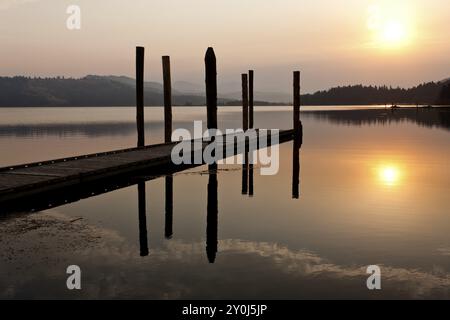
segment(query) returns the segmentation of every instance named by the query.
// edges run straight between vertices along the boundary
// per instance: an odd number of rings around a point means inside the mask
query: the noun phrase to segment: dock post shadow
[[[214,263],[218,249],[218,192],[217,169],[217,164],[213,164],[208,166],[209,173],[209,177],[207,189],[207,217],[206,240],[206,252],[209,263]]]
[[[147,256],[149,253],[147,233],[146,209],[146,189],[145,182],[138,182],[138,201],[139,223],[139,232],[140,252],[140,256]]]

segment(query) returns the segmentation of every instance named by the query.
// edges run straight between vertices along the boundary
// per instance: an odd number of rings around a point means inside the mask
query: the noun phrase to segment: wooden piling
[[[297,135],[299,130],[300,112],[300,71],[294,71],[293,76],[293,125],[294,131]]]
[[[254,83],[253,85],[254,79],[254,72],[253,70],[249,70],[249,116],[249,128],[252,129],[254,128]]]
[[[208,129],[217,129],[217,74],[216,57],[213,48],[209,47],[206,52],[205,59],[205,71],[206,93],[207,117],[207,125]]]
[[[172,128],[172,108],[171,77],[170,60],[170,56],[163,56],[162,59],[163,76],[164,98],[164,112],[165,134],[165,142],[171,142]]]
[[[144,47],[136,47],[136,107],[137,107],[136,111],[137,131],[138,135],[137,146],[141,147],[145,146],[145,142],[144,119]]]
[[[242,106],[243,116],[242,121],[243,119],[243,125],[242,127],[244,131],[248,130],[249,125],[248,114],[248,78],[247,74],[243,74],[241,75],[242,79]]]

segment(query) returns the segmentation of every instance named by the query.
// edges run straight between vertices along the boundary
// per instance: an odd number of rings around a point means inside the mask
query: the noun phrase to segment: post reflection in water
[[[145,182],[138,182],[138,201],[139,223],[139,230],[140,252],[140,256],[146,256],[149,254],[147,234],[146,210],[146,189]]]
[[[207,212],[206,245],[206,251],[208,260],[210,263],[214,263],[216,258],[216,254],[218,250],[218,192],[217,169],[217,164],[212,164],[208,166],[209,174],[209,178],[207,190]]]
[[[165,238],[167,239],[171,239],[173,234],[173,175],[169,175],[165,177]]]
[[[217,176],[218,164],[212,164],[207,166],[209,173],[208,177],[207,194],[207,215],[206,238],[206,252],[209,263],[214,263],[218,252],[218,181]],[[139,230],[140,252],[140,256],[148,256],[149,252],[148,243],[146,212],[146,189],[145,182],[138,182],[138,189]],[[242,195],[248,194],[251,198],[254,194],[254,175],[253,152],[247,145],[244,152],[244,163],[242,169]],[[165,178],[165,226],[164,233],[166,239],[171,239],[173,235],[173,175],[167,175]],[[294,133],[293,144],[292,194],[292,198],[299,199],[299,187],[300,181],[299,176],[300,166],[299,153],[302,143],[302,126],[300,122],[299,132]]]
[[[294,134],[293,147],[293,158],[292,181],[292,198],[295,199],[299,199],[300,193],[299,189],[300,181],[300,156],[299,156],[303,138],[303,127],[301,121],[299,127],[299,132],[295,132]]]
[[[254,195],[254,176],[253,178],[254,172],[254,167],[253,163],[250,163],[249,165],[248,176],[249,174],[248,183],[249,181],[248,194],[251,197],[255,196]]]
[[[248,168],[249,170],[248,161],[248,156],[247,147],[245,147],[244,158],[244,162],[242,166],[242,195],[244,195],[248,193]]]

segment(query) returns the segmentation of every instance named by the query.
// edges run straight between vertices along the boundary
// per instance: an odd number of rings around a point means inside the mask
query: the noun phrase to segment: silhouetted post
[[[247,74],[243,74],[241,75],[242,79],[242,97],[243,125],[242,127],[244,131],[248,130],[249,121],[248,120],[248,78]]]
[[[170,56],[163,56],[162,59],[163,75],[164,97],[164,112],[165,134],[165,142],[171,142],[172,128],[172,108],[171,85],[171,79],[170,60]]]
[[[173,177],[174,176],[170,175],[165,177],[165,236],[167,239],[171,239],[173,234]]]
[[[137,111],[136,116],[138,137],[137,146],[142,148],[145,144],[145,140],[144,135],[145,135],[144,128],[144,47],[136,47],[136,103]]]
[[[149,254],[147,234],[146,210],[146,191],[145,182],[138,182],[138,201],[139,223],[139,229],[140,251],[140,256],[146,256]]]
[[[249,70],[249,128],[252,129],[254,128],[254,83],[254,72],[253,70]]]
[[[300,112],[300,71],[294,71],[293,90],[293,124],[294,132],[297,136],[299,130]]]
[[[207,115],[207,125],[208,129],[217,129],[217,74],[216,57],[213,48],[209,47],[207,50],[205,57],[205,71],[206,93]]]
[[[207,190],[207,210],[206,251],[208,260],[210,263],[214,263],[216,258],[216,254],[218,250],[218,195],[217,168],[217,164],[213,164],[208,166],[209,172],[209,178]]]

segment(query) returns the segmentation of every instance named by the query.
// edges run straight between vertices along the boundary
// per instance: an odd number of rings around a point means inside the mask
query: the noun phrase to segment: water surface
[[[299,153],[299,175],[297,180],[293,142],[280,145],[280,172],[273,176],[261,176],[257,165],[247,183],[247,194],[243,194],[243,166],[219,166],[216,171],[203,166],[145,182],[44,211],[0,216],[0,298],[87,298],[210,299],[395,298],[450,298],[450,146],[449,113],[448,109],[390,110],[353,107],[349,108],[310,108],[302,112],[303,143]],[[134,108],[12,108],[0,110],[0,166],[135,146],[136,140]],[[257,127],[287,129],[292,123],[290,108],[256,108],[255,123]],[[160,143],[163,138],[162,108],[146,108],[146,143]],[[204,108],[174,108],[174,126],[191,128],[194,120],[205,120]],[[220,108],[218,125],[222,128],[240,127],[241,119],[240,108]],[[69,291],[66,287],[66,267],[73,263],[82,268],[82,291]],[[369,291],[366,286],[366,267],[377,264],[382,269],[382,291]]]

